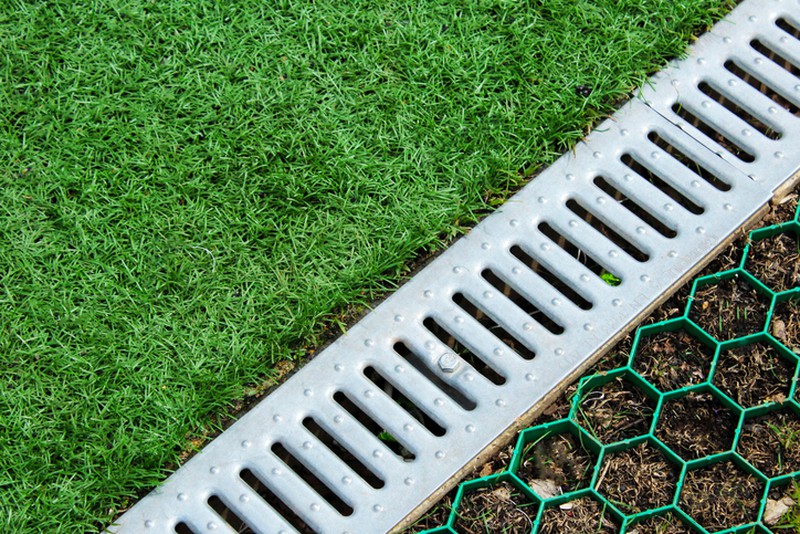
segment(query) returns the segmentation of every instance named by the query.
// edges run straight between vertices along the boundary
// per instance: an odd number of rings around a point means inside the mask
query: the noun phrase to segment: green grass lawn
[[[0,10],[0,462],[0,531],[97,529],[139,492],[158,484],[192,439],[211,430],[213,418],[271,374],[277,361],[296,358],[337,308],[363,298],[402,274],[403,265],[422,250],[439,247],[528,172],[569,148],[624,95],[671,56],[682,53],[691,32],[703,29],[730,7],[727,0],[615,0],[339,2],[136,0],[3,1]],[[588,97],[577,93],[581,84],[592,88]]]

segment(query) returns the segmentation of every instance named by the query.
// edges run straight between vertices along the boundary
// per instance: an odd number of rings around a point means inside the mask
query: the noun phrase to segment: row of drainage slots
[[[432,316],[423,320],[423,326],[493,384],[502,386],[507,379]],[[278,442],[270,447],[273,453],[343,516],[351,515],[354,509],[282,444]],[[313,417],[305,417],[303,426],[374,489],[381,489],[385,481],[362,462]],[[365,367],[364,376],[390,396],[393,401],[435,436],[442,437],[447,429],[431,415],[417,405],[375,367]],[[492,269],[483,269],[481,277],[554,335],[561,335],[566,329],[557,320],[537,307],[512,286],[502,274]],[[510,247],[511,254],[582,310],[592,309],[593,303],[564,278],[543,266],[523,244]],[[355,403],[347,393],[339,391],[332,398],[395,454],[406,461],[414,461],[416,456],[401,440],[388,434],[379,422]],[[467,412],[476,409],[477,403],[466,391],[447,382],[438,374],[431,370],[425,360],[405,343],[397,342],[394,351]],[[459,292],[453,295],[453,302],[525,360],[532,360],[536,354],[517,337],[498,324],[469,297]],[[546,221],[537,226],[542,233],[605,282],[613,286],[621,284],[621,278],[604,267],[588,253],[581,249]],[[312,528],[252,470],[244,469],[239,476],[293,527],[303,532],[314,532]],[[566,201],[567,208],[638,261],[645,262],[650,256],[616,232],[597,215],[591,212],[575,199]],[[676,238],[677,232],[620,191],[606,177],[596,176],[593,184],[667,238]],[[704,210],[668,183],[667,179],[647,167],[629,153],[620,157],[623,163],[693,214],[702,214]],[[720,191],[730,190],[730,186],[693,161],[655,132],[651,132],[647,139]],[[208,505],[233,528],[240,532],[253,531],[220,496],[214,495],[208,501]],[[194,532],[187,523],[181,521],[174,529],[179,533]]]
[[[354,509],[278,441],[271,446],[271,451],[343,516],[351,515]],[[373,488],[381,489],[385,481],[343,446],[314,417],[305,417],[302,425]],[[622,163],[692,214],[701,215],[705,209],[685,195],[662,174],[629,152],[620,157]],[[434,336],[447,345],[494,385],[502,385],[507,379],[433,318],[429,317],[422,323]],[[590,310],[593,305],[575,286],[544,266],[522,245],[513,245],[509,252],[582,310]],[[363,374],[435,436],[443,436],[447,429],[412,401],[374,367],[366,367]],[[486,268],[481,274],[483,279],[498,290],[554,335],[563,334],[565,327],[524,297],[499,273]],[[619,285],[622,279],[547,222],[542,222],[537,227],[543,234],[605,282],[613,286]],[[333,397],[336,402],[387,446],[391,451],[406,461],[414,461],[415,454],[394,437],[388,434],[376,420],[356,404],[346,393],[339,391]],[[647,262],[650,255],[617,232],[599,216],[575,199],[566,201],[566,207],[638,262]],[[456,292],[452,301],[527,361],[535,357],[535,352],[496,322],[468,297]],[[608,177],[596,176],[592,183],[661,235],[672,240],[678,232],[623,193]],[[397,353],[465,410],[472,410],[478,405],[467,393],[449,384],[430,369],[423,359],[401,341],[393,347]],[[254,472],[244,468],[239,476],[291,525],[302,532],[313,532],[312,528]],[[747,122],[763,135],[772,140],[780,139],[783,133],[774,125],[768,125],[738,105],[712,82],[703,81],[697,85],[701,92]],[[647,135],[648,140],[716,189],[722,191],[730,190],[731,186],[675,147],[654,130]],[[744,162],[752,162],[756,157],[676,102],[672,110]],[[730,72],[795,115],[800,115],[800,109],[737,61],[728,59],[723,66]],[[219,496],[213,495],[207,504],[238,532],[253,531]],[[751,47],[800,79],[800,68],[770,48],[759,39],[750,41]],[[796,39],[800,39],[800,30],[782,17],[775,24]],[[175,531],[182,534],[194,532],[186,522],[176,524]]]
[[[738,104],[726,92],[712,80],[700,82],[697,87],[700,92],[746,122],[762,135],[771,140],[779,140],[783,134],[778,126],[765,117],[758,118]],[[713,140],[738,159],[746,163],[755,162],[755,155],[733,140],[718,131],[700,117],[701,113],[694,109],[690,110],[680,103],[675,103],[671,108],[673,112]],[[800,115],[800,109],[790,101],[787,97],[771,87],[767,82],[752,72],[742,63],[734,59],[729,59],[723,64],[726,70],[772,100],[794,115]],[[794,76],[800,78],[800,67],[770,47],[761,40],[756,38],[750,41],[749,45],[754,50]],[[775,25],[788,35],[796,39],[800,39],[800,29],[785,18],[780,18],[775,21]]]

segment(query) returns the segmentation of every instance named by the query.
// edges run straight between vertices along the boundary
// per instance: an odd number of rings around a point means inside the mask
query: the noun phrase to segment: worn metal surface
[[[698,42],[692,55],[654,78],[654,84],[602,125],[572,153],[565,155],[214,441],[108,529],[121,532],[230,532],[247,528],[257,532],[290,532],[307,527],[318,532],[376,532],[389,530],[590,357],[771,199],[772,193],[800,167],[796,105],[800,104],[800,80],[791,68],[778,65],[750,46],[754,38],[767,42],[787,58],[800,59],[800,43],[773,21],[797,19],[798,1],[749,0]],[[676,104],[687,108],[745,149],[754,159],[746,162],[672,110]],[[772,128],[764,135],[697,87],[704,81]],[[767,95],[740,77],[732,85],[727,61],[735,61],[775,92]]]

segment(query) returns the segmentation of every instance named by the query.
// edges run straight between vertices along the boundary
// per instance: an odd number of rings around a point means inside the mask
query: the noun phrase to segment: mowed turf
[[[692,31],[702,30],[731,6],[725,0],[551,0],[535,2],[410,0],[406,2],[73,1],[3,2],[0,11],[0,505],[0,531],[77,531],[104,526],[141,491],[156,486],[194,438],[212,430],[212,415],[224,412],[254,384],[262,383],[280,360],[297,358],[337,307],[363,299],[401,274],[403,265],[422,250],[439,247],[532,168],[547,163],[581,138],[588,126],[668,58],[682,53]]]

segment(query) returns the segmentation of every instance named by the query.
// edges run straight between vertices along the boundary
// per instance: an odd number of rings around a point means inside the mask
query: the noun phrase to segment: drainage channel
[[[746,223],[757,216],[800,167],[800,2],[796,0],[747,0],[695,44],[691,55],[652,78],[652,83],[569,154],[565,155],[238,421],[109,527],[111,532],[383,532],[405,524],[412,513],[457,480],[457,474],[505,434],[524,424],[547,396],[583,370],[631,325],[698,269],[699,265]]]

